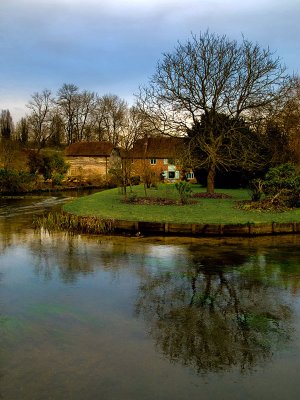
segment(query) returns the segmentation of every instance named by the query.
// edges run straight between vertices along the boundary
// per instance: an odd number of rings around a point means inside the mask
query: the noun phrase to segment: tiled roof
[[[166,137],[158,136],[156,137],[149,137],[137,140],[132,148],[129,153],[129,158],[162,158],[160,159],[169,158],[174,158],[178,157],[184,144],[184,139],[177,137]]]

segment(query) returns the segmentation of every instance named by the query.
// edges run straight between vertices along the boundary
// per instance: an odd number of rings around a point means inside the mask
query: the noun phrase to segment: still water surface
[[[64,198],[48,197],[17,200],[0,200],[0,399],[11,400],[78,400],[115,400],[274,399],[300,399],[300,235],[270,238],[213,240],[204,239],[112,237],[54,234],[32,230],[31,223],[33,214],[61,205]]]

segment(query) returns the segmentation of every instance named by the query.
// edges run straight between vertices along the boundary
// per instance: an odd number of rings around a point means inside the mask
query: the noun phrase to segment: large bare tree
[[[197,165],[207,169],[207,187],[209,192],[213,192],[216,169],[221,168],[229,169],[241,160],[246,164],[255,155],[248,151],[252,148],[251,141],[245,140],[246,136],[239,134],[246,122],[252,127],[267,114],[269,108],[279,101],[290,80],[285,68],[269,49],[263,49],[258,45],[247,40],[243,37],[240,43],[207,31],[198,35],[194,35],[184,44],[179,43],[172,53],[165,53],[150,81],[148,86],[141,88],[139,96],[139,105],[150,117],[161,131],[166,134],[185,134],[203,120],[205,121],[205,132],[194,135],[190,142],[190,146],[193,154],[196,148],[201,149],[201,157],[197,158]],[[221,123],[225,116],[231,123],[224,128]],[[191,161],[196,159],[192,156]]]

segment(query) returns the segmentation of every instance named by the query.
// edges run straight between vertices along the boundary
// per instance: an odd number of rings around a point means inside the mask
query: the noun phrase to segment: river
[[[203,238],[90,236],[36,231],[32,228],[32,218],[35,214],[60,207],[67,199],[63,195],[0,200],[0,399],[9,400],[97,400],[173,400],[300,399],[300,235],[237,239],[207,239]]]

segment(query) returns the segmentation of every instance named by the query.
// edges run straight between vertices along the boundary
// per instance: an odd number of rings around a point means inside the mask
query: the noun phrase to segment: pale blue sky
[[[300,0],[122,0],[0,0],[0,109],[10,109],[15,121],[27,112],[25,105],[30,99],[31,94],[47,88],[52,90],[54,94],[63,83],[75,83],[79,88],[98,92],[99,94],[112,93],[126,99],[129,103],[133,103],[133,93],[137,92],[139,85],[146,84],[163,52],[172,51],[178,40],[183,42],[192,32],[196,34],[208,29],[219,34],[224,34],[233,39],[240,39],[242,33],[248,39],[273,50],[280,56],[291,72],[300,73]]]

